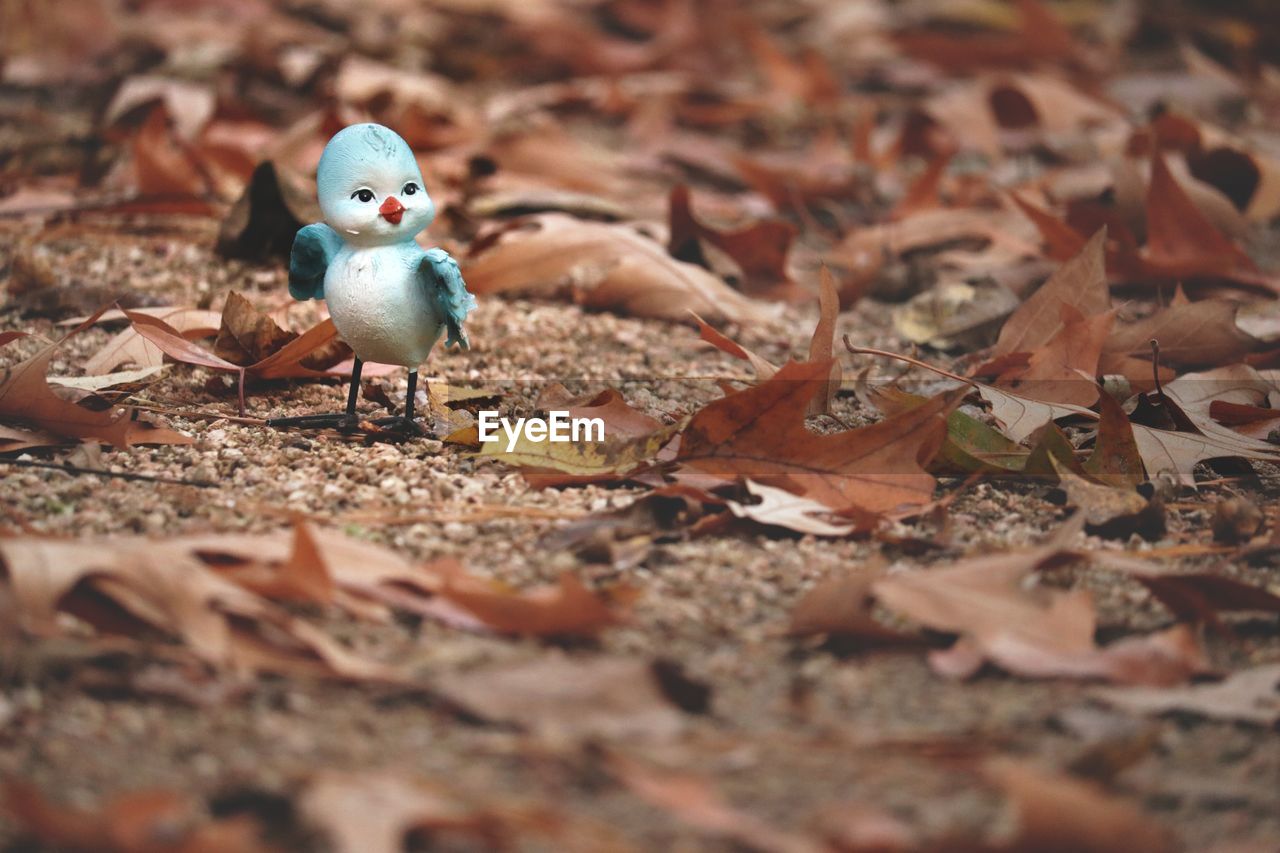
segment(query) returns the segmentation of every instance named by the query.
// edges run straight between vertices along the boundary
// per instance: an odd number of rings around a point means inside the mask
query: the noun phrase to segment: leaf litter
[[[115,8],[90,0],[56,23],[20,10],[7,33],[5,79],[23,88],[0,214],[19,242],[3,303],[39,334],[66,323],[75,332],[24,362],[33,340],[1,331],[0,453],[34,467],[5,472],[2,610],[28,683],[0,695],[0,726],[18,726],[3,760],[56,791],[92,759],[62,732],[84,730],[66,708],[98,691],[134,691],[100,738],[109,761],[145,696],[225,704],[228,714],[291,712],[305,730],[254,741],[265,768],[236,776],[262,781],[340,849],[425,840],[606,850],[627,845],[575,809],[622,817],[620,834],[655,849],[717,840],[764,849],[1169,849],[1168,822],[1193,846],[1275,833],[1248,782],[1233,788],[1224,755],[1246,755],[1238,779],[1269,775],[1255,736],[1209,720],[1273,726],[1274,529],[1275,315],[1273,70],[1263,62],[1275,28],[1197,8],[1176,21],[1158,10],[1135,19],[1035,0],[931,9],[880,4],[708,9],[684,2],[395,7],[396,28],[367,26],[352,8],[315,16],[267,3],[237,13]],[[348,356],[322,313],[285,321],[279,263],[298,224],[313,220],[311,174],[324,139],[357,117],[395,125],[419,153],[440,214],[431,237],[461,258],[482,300],[476,353],[431,364],[482,388],[463,400],[446,377],[455,444],[410,443],[394,461],[333,437],[258,436],[247,418],[222,420],[194,365],[247,380],[291,410],[316,406]],[[259,849],[254,826],[176,790],[111,801],[168,738],[162,726],[126,772],[75,787],[67,811],[28,791],[17,797],[27,831],[51,845],[151,849],[159,825],[175,849]],[[1059,704],[1090,700],[1153,716],[1161,739],[1098,787],[1060,771],[1064,732],[1042,723],[1038,690]],[[466,414],[482,400],[603,417],[618,447],[475,455]],[[929,791],[943,769],[932,731],[964,737],[972,754],[1021,753],[970,767],[990,800],[1009,799],[1007,834],[963,830],[996,817],[957,786]],[[304,771],[282,786],[276,746],[313,735],[329,705],[349,709],[324,746],[366,770]],[[872,734],[919,727],[909,764],[885,750],[837,762],[830,733],[855,727]],[[203,501],[184,486],[93,488],[76,471],[183,473],[215,488]],[[102,302],[100,278],[119,290],[129,326],[114,336],[63,317]],[[1096,538],[1018,549],[1061,518],[1061,491]],[[1178,763],[1225,782],[1213,801],[1161,782]],[[265,532],[298,507],[391,547],[295,522],[292,532]],[[754,378],[729,377],[683,324],[693,310],[704,341],[751,366]],[[445,766],[465,752],[451,774],[370,767],[375,754]],[[178,790],[217,775],[185,741]],[[511,394],[512,375],[562,380],[576,390]],[[888,354],[920,372],[873,377],[864,355]],[[661,373],[706,378],[709,392],[685,397],[660,378]],[[315,677],[361,682],[359,698],[311,686]],[[161,410],[171,425],[149,430],[133,414]],[[794,601],[790,639],[772,628]],[[618,757],[646,737],[644,764]],[[204,729],[220,759],[239,750]],[[1149,57],[1153,36],[1179,48]],[[517,778],[528,797],[496,793]],[[834,351],[842,331],[859,357]]]

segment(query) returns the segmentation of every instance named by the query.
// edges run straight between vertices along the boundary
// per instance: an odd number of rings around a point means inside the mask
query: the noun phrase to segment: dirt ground
[[[932,674],[919,651],[846,650],[780,637],[790,606],[816,581],[882,553],[889,560],[942,566],[958,556],[1037,542],[1068,514],[1049,500],[1050,487],[1026,482],[983,482],[965,490],[952,506],[949,546],[916,556],[891,545],[750,533],[654,543],[624,569],[546,547],[543,537],[568,521],[519,517],[467,520],[480,507],[540,507],[569,517],[627,504],[635,492],[624,487],[531,491],[516,472],[430,439],[375,445],[218,419],[168,419],[195,444],[102,453],[106,469],[212,481],[210,489],[0,466],[0,504],[7,527],[59,536],[276,529],[297,513],[420,560],[454,554],[473,570],[519,586],[552,579],[567,567],[594,584],[623,578],[643,588],[632,625],[605,632],[599,642],[565,646],[467,633],[424,621],[376,627],[327,619],[326,628],[377,659],[408,663],[425,684],[482,666],[563,656],[580,664],[619,657],[669,661],[711,692],[708,706],[684,714],[677,737],[598,733],[583,747],[572,733],[526,733],[467,720],[414,691],[268,679],[242,699],[204,706],[97,690],[79,682],[76,644],[25,647],[0,698],[0,775],[29,779],[69,803],[91,806],[109,794],[151,786],[195,792],[223,811],[245,808],[271,816],[287,847],[324,846],[288,816],[288,793],[315,769],[406,769],[473,796],[549,802],[612,827],[621,838],[651,850],[732,848],[627,794],[601,770],[604,751],[620,746],[672,768],[711,776],[734,805],[776,827],[807,832],[834,825],[853,806],[883,807],[932,838],[1007,822],[999,800],[974,775],[975,758],[996,754],[1024,756],[1047,767],[1086,766],[1143,744],[1106,782],[1176,831],[1186,850],[1273,850],[1280,836],[1280,740],[1267,731],[1189,717],[1138,718],[1096,704],[1086,683],[1027,681],[987,670],[971,682],[953,683]],[[509,387],[503,409],[526,412],[543,380],[578,379],[584,391],[637,383],[629,401],[667,420],[716,394],[706,376],[744,376],[741,365],[699,343],[693,326],[624,318],[546,302],[485,299],[474,319],[470,354],[436,354],[427,372],[458,384]],[[71,237],[48,246],[55,261],[179,305],[242,290],[267,304],[284,294],[283,270],[228,262],[211,254],[209,234],[189,241],[116,235],[109,242]],[[1169,617],[1138,584],[1083,569],[1069,579],[1098,596],[1102,637],[1164,625]],[[248,415],[259,417],[337,408],[345,393],[340,385],[284,382],[251,388]],[[235,394],[210,395],[207,371],[176,365],[144,397],[167,409],[232,411]],[[1280,660],[1273,621],[1238,622],[1238,643],[1209,638],[1214,662],[1229,668]],[[772,325],[741,329],[741,341],[778,360],[803,341],[817,310],[791,308]],[[1172,510],[1167,540],[1150,543],[1092,540],[1090,547],[1148,549],[1209,539],[1204,500]],[[880,305],[868,302],[840,317],[840,329],[858,343],[892,343]],[[1262,466],[1230,487],[1268,507],[1280,496],[1280,471]],[[95,327],[69,343],[52,372],[71,371],[110,334]],[[1271,584],[1280,565],[1275,557],[1225,568],[1243,578]],[[864,417],[854,397],[840,397],[837,413],[852,422]],[[1199,556],[1169,565],[1222,567],[1219,557]],[[401,374],[379,380],[396,400],[404,392]],[[53,336],[49,322],[20,325]],[[902,533],[932,534],[925,523]]]

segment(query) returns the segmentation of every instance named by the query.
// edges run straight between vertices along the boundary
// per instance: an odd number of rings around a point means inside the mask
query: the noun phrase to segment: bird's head
[[[379,124],[365,123],[348,126],[333,136],[323,151],[317,173],[319,203],[326,223],[352,245],[367,246],[391,244],[411,240],[434,220],[435,207],[424,187],[421,171],[410,147],[398,134]]]

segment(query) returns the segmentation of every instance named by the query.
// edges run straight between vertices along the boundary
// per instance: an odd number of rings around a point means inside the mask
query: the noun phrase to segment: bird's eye
[[[402,190],[402,195],[413,195],[417,193],[419,189],[418,185],[414,182],[410,182],[405,184]]]
[[[367,203],[374,199],[374,193],[368,189],[360,189],[352,193],[351,198]]]

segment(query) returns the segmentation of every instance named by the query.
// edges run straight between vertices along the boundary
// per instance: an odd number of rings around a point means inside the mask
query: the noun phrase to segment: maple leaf
[[[871,512],[892,512],[926,503],[931,498],[936,480],[922,468],[935,456],[946,433],[945,415],[959,402],[961,394],[942,395],[923,405],[870,426],[830,435],[818,435],[805,428],[805,412],[810,401],[826,386],[831,362],[789,362],[767,381],[709,404],[692,417],[682,436],[676,459],[686,467],[724,479],[750,478],[767,483],[774,482],[837,511],[858,509]]]
[[[110,408],[94,410],[66,400],[54,392],[49,383],[47,374],[54,355],[67,340],[92,325],[99,315],[95,315],[58,340],[43,347],[27,359],[4,368],[0,376],[0,417],[63,437],[98,440],[123,449],[135,444],[189,444],[193,440],[188,436],[134,419],[132,411]],[[9,333],[0,343],[2,347],[21,337],[21,333]]]

